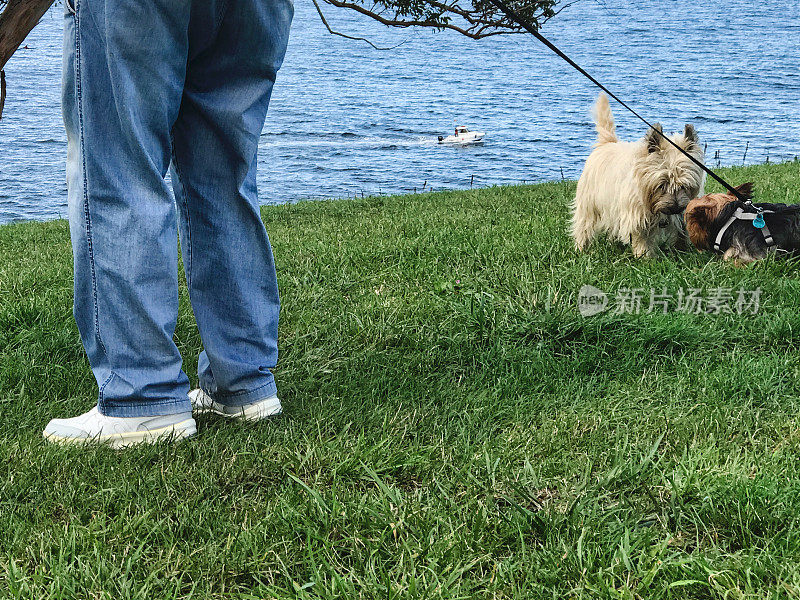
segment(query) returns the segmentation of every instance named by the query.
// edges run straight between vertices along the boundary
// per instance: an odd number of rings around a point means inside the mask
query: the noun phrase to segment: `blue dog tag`
[[[759,213],[755,219],[753,221],[753,226],[759,229],[760,229],[764,228],[766,224],[764,219],[763,214]]]

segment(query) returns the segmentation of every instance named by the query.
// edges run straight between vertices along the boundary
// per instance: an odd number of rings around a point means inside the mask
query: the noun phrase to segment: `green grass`
[[[287,414],[272,423],[242,425],[211,417],[199,419],[199,435],[185,444],[116,452],[107,448],[63,449],[44,444],[40,431],[50,417],[77,414],[91,407],[96,392],[71,314],[71,257],[66,222],[0,226],[0,597],[5,598],[568,598],[797,598],[800,594],[800,280],[797,261],[767,261],[742,269],[695,251],[638,261],[624,248],[600,240],[583,256],[572,249],[566,230],[572,182],[269,207],[263,213],[274,246],[282,291],[281,358],[276,374]],[[763,289],[759,314],[611,314],[585,319],[577,313],[577,290],[587,283],[612,293],[625,288]],[[756,181],[759,200],[800,202],[800,164],[793,163],[726,170],[731,181]],[[184,288],[176,338],[192,381],[200,344]]]

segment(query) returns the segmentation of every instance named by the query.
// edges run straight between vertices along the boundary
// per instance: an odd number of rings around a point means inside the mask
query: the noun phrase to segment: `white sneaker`
[[[196,423],[189,412],[163,416],[133,417],[111,417],[103,415],[95,407],[85,414],[69,419],[54,419],[49,422],[42,434],[48,441],[61,444],[105,443],[116,449],[139,444],[151,444],[164,440],[176,441],[193,436],[196,432]]]
[[[211,412],[225,417],[241,419],[247,421],[257,421],[282,414],[282,406],[279,398],[275,396],[257,401],[241,406],[228,406],[215,401],[201,389],[196,389],[189,392],[189,396],[194,410],[200,413]]]

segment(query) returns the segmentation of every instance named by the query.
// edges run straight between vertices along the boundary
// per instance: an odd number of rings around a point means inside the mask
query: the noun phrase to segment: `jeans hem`
[[[110,401],[106,400],[98,402],[98,411],[105,416],[114,417],[136,417],[159,416],[186,413],[191,413],[191,404],[188,397],[177,399],[171,399],[147,401]]]
[[[277,387],[274,381],[254,389],[228,394],[221,394],[217,393],[213,394],[202,388],[207,395],[220,404],[231,407],[241,407],[259,401],[273,397],[277,395]]]

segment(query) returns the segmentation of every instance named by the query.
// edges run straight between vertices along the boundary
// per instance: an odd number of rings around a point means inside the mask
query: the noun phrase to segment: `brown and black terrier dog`
[[[761,203],[751,203],[753,183],[745,183],[736,189],[745,199],[726,193],[711,194],[692,200],[687,206],[684,216],[691,243],[700,250],[713,250],[723,255],[724,260],[734,260],[738,263],[749,263],[766,257],[770,251],[779,250],[782,254],[800,252],[800,205]]]

